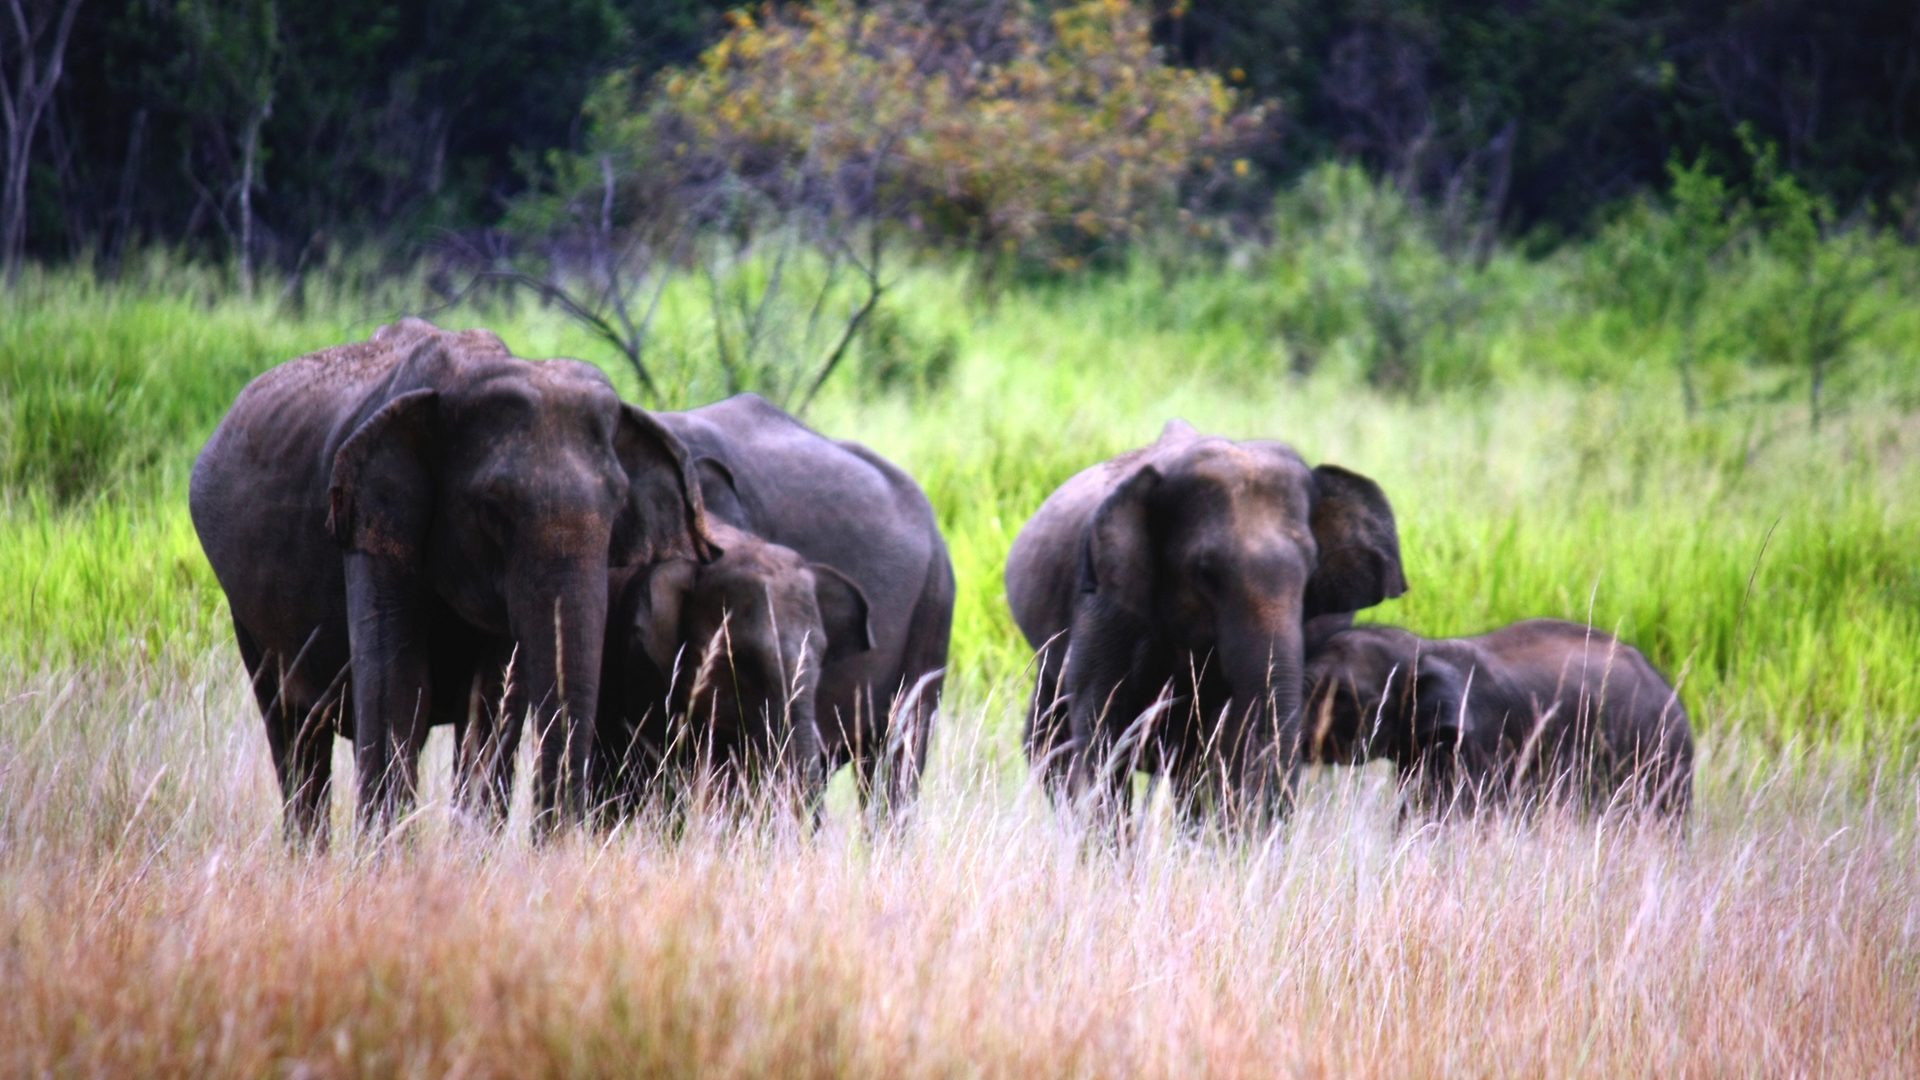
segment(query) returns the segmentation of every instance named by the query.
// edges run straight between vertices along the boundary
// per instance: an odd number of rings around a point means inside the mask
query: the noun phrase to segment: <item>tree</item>
[[[81,0],[8,0],[8,20],[0,40],[0,60],[7,70],[0,70],[0,122],[4,122],[5,169],[0,172],[0,258],[9,286],[16,280],[24,252],[27,212],[27,181],[34,143],[42,118],[63,75],[67,46]]]
[[[256,252],[254,196],[261,186],[262,129],[273,113],[282,47],[277,0],[189,0],[180,7],[191,50],[187,57],[191,108],[203,128],[202,141],[228,178],[216,193],[207,191],[195,175],[191,153],[184,167],[229,236],[242,293],[252,295]],[[229,226],[226,207],[233,205],[238,221]]]
[[[873,183],[858,198],[881,205],[882,215],[936,244],[967,247],[990,259],[1009,254],[1066,270],[1123,247],[1154,222],[1174,219],[1193,183],[1229,175],[1236,150],[1264,114],[1216,75],[1172,66],[1152,41],[1147,10],[1126,0],[1082,0],[1043,14],[1023,5],[889,3],[772,10],[762,21],[736,12],[734,31],[708,49],[697,66],[658,81],[635,118],[596,129],[638,161],[694,161],[696,171],[730,167],[749,177],[764,164],[818,158],[828,176],[846,166]],[[793,194],[813,199],[816,189],[801,187]]]
[[[1764,251],[1783,262],[1789,273],[1773,295],[1768,314],[1778,331],[1759,335],[1784,362],[1806,370],[1810,427],[1819,430],[1829,378],[1852,356],[1870,321],[1861,315],[1862,301],[1887,276],[1887,266],[1869,239],[1858,230],[1842,230],[1829,200],[1808,191],[1799,180],[1781,166],[1776,145],[1758,139],[1745,126],[1738,133],[1749,162],[1760,224],[1759,244]]]

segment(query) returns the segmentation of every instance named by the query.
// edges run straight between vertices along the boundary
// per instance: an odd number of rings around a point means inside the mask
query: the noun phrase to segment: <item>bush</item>
[[[869,6],[840,3],[732,14],[733,28],[691,67],[641,87],[616,76],[589,109],[594,153],[617,163],[632,190],[648,192],[630,207],[667,200],[724,218],[742,186],[786,212],[829,212],[885,220],[930,241],[1072,269],[1124,247],[1153,221],[1171,216],[1197,183],[1228,183],[1247,167],[1230,159],[1233,146],[1260,117],[1215,75],[1171,67],[1151,41],[1149,11],[1124,0],[1087,0],[1042,16],[1034,6],[978,8],[894,2]]]
[[[1374,386],[1397,392],[1480,381],[1488,374],[1484,341],[1474,332],[1490,300],[1486,270],[1447,252],[1439,243],[1433,215],[1389,185],[1376,183],[1355,165],[1325,165],[1276,198],[1269,245],[1230,252],[1224,275],[1211,257],[1193,255],[1191,243],[1152,263],[1150,273],[1139,274],[1134,299],[1139,318],[1161,328],[1235,340],[1223,353],[1262,356],[1264,371],[1288,367],[1304,373],[1332,364]]]

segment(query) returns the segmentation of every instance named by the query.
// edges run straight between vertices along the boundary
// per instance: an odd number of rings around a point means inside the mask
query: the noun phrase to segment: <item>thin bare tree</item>
[[[0,262],[9,285],[16,281],[24,253],[27,218],[27,183],[33,145],[42,119],[63,74],[65,54],[81,0],[8,0],[7,20],[0,30],[0,123],[4,124],[5,161],[0,168]]]
[[[215,147],[216,167],[231,177],[217,192],[208,190],[188,170],[190,179],[214,205],[215,219],[228,235],[242,292],[250,296],[254,293],[257,250],[255,197],[261,188],[262,131],[273,112],[282,56],[278,0],[196,0],[181,5],[180,11],[193,46],[195,70],[201,82],[200,92],[207,95],[207,143]],[[235,211],[231,223],[226,208],[230,203]]]

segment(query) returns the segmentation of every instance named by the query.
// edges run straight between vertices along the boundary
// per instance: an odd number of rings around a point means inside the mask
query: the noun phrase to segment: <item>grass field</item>
[[[470,837],[443,812],[446,747],[436,739],[418,840],[397,851],[296,859],[282,852],[266,747],[183,503],[191,456],[245,379],[285,357],[368,333],[422,300],[415,283],[344,280],[308,289],[304,309],[231,297],[218,279],[159,258],[112,285],[73,271],[29,277],[0,310],[0,947],[0,1069],[9,1072],[1130,1074],[1920,1074],[1920,560],[1920,313],[1902,302],[1914,273],[1881,282],[1817,430],[1792,368],[1727,347],[1699,369],[1706,400],[1689,414],[1674,370],[1679,331],[1581,292],[1582,266],[1502,254],[1477,277],[1478,314],[1429,344],[1447,363],[1406,393],[1376,390],[1364,378],[1377,326],[1325,299],[1325,283],[1285,256],[1183,276],[1146,264],[1093,281],[979,296],[963,270],[923,265],[899,279],[888,298],[914,336],[957,342],[957,363],[942,386],[881,392],[850,373],[809,414],[823,431],[866,441],[919,476],[940,512],[961,581],[949,697],[922,811],[910,832],[875,843],[838,813],[817,837],[711,823],[672,843],[651,826],[545,848]],[[1153,831],[1123,854],[1089,850],[1026,789],[1015,738],[1028,658],[1001,600],[1000,565],[1013,534],[1052,486],[1086,464],[1151,439],[1172,415],[1225,434],[1273,436],[1378,479],[1398,512],[1411,592],[1370,616],[1451,636],[1538,614],[1590,620],[1637,643],[1680,684],[1703,744],[1698,817],[1686,842],[1578,821],[1398,830],[1385,775],[1337,770],[1311,778],[1306,806],[1274,845],[1196,841]],[[437,315],[444,324],[494,327],[518,353],[600,359],[628,392],[633,379],[551,311],[499,303]],[[1721,284],[1707,320],[1761,338],[1760,268]],[[672,380],[681,404],[713,395],[684,311],[663,336],[691,358]]]

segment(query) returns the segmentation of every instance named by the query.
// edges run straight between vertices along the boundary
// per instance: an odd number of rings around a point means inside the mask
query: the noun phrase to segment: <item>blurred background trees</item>
[[[869,134],[917,109],[940,111],[889,153],[947,172],[910,200],[917,232],[984,248],[1010,243],[1052,265],[1079,266],[1166,209],[1165,180],[1214,153],[1224,86],[1247,108],[1272,103],[1235,152],[1247,172],[1209,205],[1245,207],[1326,159],[1352,160],[1438,212],[1449,249],[1488,243],[1496,231],[1542,242],[1595,229],[1611,203],[1666,186],[1669,160],[1740,159],[1739,125],[1778,149],[1780,167],[1846,219],[1868,211],[1912,236],[1920,224],[1920,8],[1907,1],[1525,0],[1494,5],[1420,0],[1157,0],[1152,5],[933,0],[772,8],[705,0],[452,0],[424,5],[276,0],[14,0],[0,27],[0,83],[30,92],[7,126],[8,175],[17,175],[21,250],[41,259],[114,259],[132,243],[161,244],[231,260],[244,277],[254,263],[290,268],[344,242],[373,241],[402,260],[444,233],[499,226],[517,197],[546,181],[550,153],[583,149],[597,124],[584,108],[614,74],[642,109],[676,105],[709,127],[753,119],[761,145],[791,147],[847,94],[867,93]],[[943,98],[922,94],[937,71]],[[989,65],[997,86],[965,66]],[[1149,99],[1157,120],[1138,123]]]

